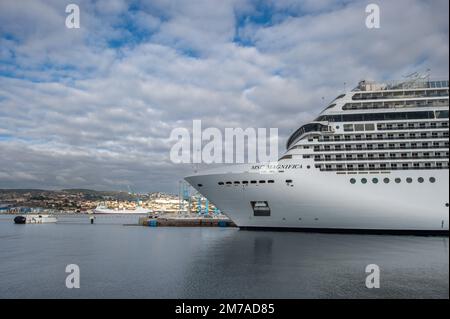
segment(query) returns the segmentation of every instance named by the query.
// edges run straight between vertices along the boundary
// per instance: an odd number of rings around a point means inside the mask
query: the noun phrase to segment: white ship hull
[[[244,173],[210,174],[186,177],[186,180],[192,185],[241,228],[292,228],[308,230],[336,230],[432,232],[449,232],[449,210],[446,205],[449,201],[449,170],[399,171],[386,174],[336,174],[336,172],[318,172],[314,169],[289,170],[282,173],[268,174],[250,173],[252,168],[248,167]],[[251,203],[255,201],[266,201],[270,209],[270,216],[255,216]],[[251,185],[218,185],[219,181],[253,180],[273,180],[274,183]],[[362,178],[367,178],[369,182],[363,185],[358,181]],[[359,182],[353,185],[348,181],[353,177]],[[391,180],[389,184],[382,183],[385,176]],[[372,178],[377,178],[381,181],[376,184],[371,183]],[[413,183],[409,184],[405,181],[407,177],[413,178]],[[437,178],[435,183],[428,182],[430,177]],[[420,176],[426,181],[421,184],[417,181]],[[395,178],[401,178],[402,182],[398,184],[394,182]],[[292,180],[291,184],[287,185],[286,180]]]

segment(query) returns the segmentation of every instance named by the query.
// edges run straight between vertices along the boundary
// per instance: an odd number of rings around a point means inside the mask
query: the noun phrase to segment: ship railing
[[[432,80],[421,78],[412,78],[414,79],[396,80],[391,80],[384,83],[379,83],[374,81],[370,81],[364,80],[359,82],[357,87],[352,91],[374,91],[391,90],[414,89],[439,88],[449,88],[449,81],[442,79],[436,80]]]

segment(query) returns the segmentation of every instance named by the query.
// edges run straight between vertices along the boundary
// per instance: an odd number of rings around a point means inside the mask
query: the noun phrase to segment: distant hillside
[[[35,193],[50,192],[48,193],[55,192],[50,190],[36,189],[0,189],[0,193]]]
[[[133,194],[129,194],[128,192],[120,191],[99,191],[87,189],[64,189],[60,191],[63,192],[71,194],[80,193],[84,195],[86,197],[90,198],[109,197],[120,200],[134,200],[138,197],[137,196]]]
[[[95,194],[108,195],[115,195],[125,193],[123,194],[128,194],[127,192],[119,191],[100,191],[89,189],[63,189],[59,191],[61,192],[72,193]]]
[[[70,189],[54,190],[32,189],[0,189],[0,194],[30,194],[32,197],[37,199],[42,198],[42,199],[51,197],[56,195],[71,194],[81,194],[82,198],[93,200],[111,199],[118,200],[136,200],[137,196],[126,192],[120,191],[100,191],[88,189]]]
[[[178,196],[177,194],[173,194],[160,192],[155,192],[147,194],[143,194],[139,195],[135,194],[131,194],[125,191],[102,191],[89,189],[79,188],[72,189],[51,190],[39,189],[0,189],[0,195],[16,194],[17,195],[29,194],[35,198],[50,198],[53,196],[63,195],[66,194],[73,195],[77,195],[81,194],[81,197],[92,200],[112,199],[115,200],[133,200],[150,198],[154,198],[170,196]]]

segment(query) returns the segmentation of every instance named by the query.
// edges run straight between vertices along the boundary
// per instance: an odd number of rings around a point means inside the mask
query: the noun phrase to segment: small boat
[[[28,215],[22,216],[18,216],[14,218],[14,222],[17,224],[36,224],[51,223],[55,223],[57,222],[57,218],[49,215],[35,214],[30,214]]]
[[[14,222],[17,224],[25,224],[26,222],[26,217],[22,216],[18,216],[14,218]]]

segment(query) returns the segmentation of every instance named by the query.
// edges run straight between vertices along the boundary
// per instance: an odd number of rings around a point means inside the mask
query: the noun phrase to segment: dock
[[[139,220],[139,225],[151,227],[237,227],[231,220],[227,218],[193,217],[161,217],[157,218],[141,217]]]

